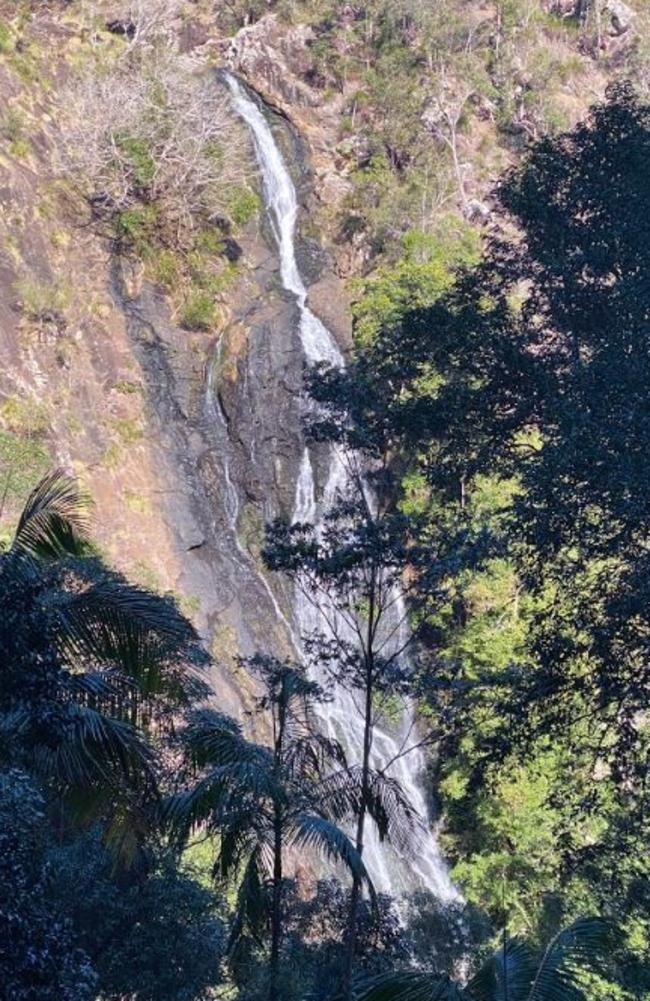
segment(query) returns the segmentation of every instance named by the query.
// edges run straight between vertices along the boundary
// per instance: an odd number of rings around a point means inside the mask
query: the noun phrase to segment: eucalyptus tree
[[[389,450],[363,436],[363,427],[351,428],[348,420],[351,406],[344,373],[321,369],[312,377],[312,394],[322,407],[310,430],[315,437],[344,444],[333,461],[342,463],[339,472],[332,478],[321,518],[292,524],[279,521],[269,526],[264,554],[268,567],[288,575],[304,599],[307,611],[302,618],[305,650],[315,669],[328,672],[336,684],[337,714],[330,711],[357,752],[353,767],[359,791],[352,805],[356,849],[361,857],[367,851],[370,821],[379,840],[389,840],[399,851],[415,848],[424,832],[423,820],[404,791],[404,781],[411,781],[403,759],[439,735],[435,724],[419,735],[411,703],[424,679],[415,662],[416,641],[432,610],[449,598],[449,578],[457,563],[474,551],[459,524],[445,532],[401,510],[395,501],[395,483]],[[346,995],[351,991],[362,880],[358,874],[353,877],[347,933]],[[409,721],[405,732],[396,738],[389,733],[388,717],[405,711]]]
[[[191,624],[179,613],[172,601],[135,587],[92,554],[89,545],[89,502],[71,478],[58,470],[46,476],[32,492],[18,521],[12,541],[0,555],[0,753],[5,761],[18,763],[36,775],[67,808],[66,816],[104,820],[107,839],[124,852],[136,850],[148,821],[156,811],[157,780],[154,744],[162,739],[176,710],[206,690],[198,672],[205,658]]]
[[[494,704],[482,751],[501,760],[512,751],[530,751],[537,740],[554,739],[588,759],[599,778],[577,806],[609,810],[624,843],[634,828],[643,837],[648,801],[649,614],[648,589],[650,515],[648,465],[650,359],[648,257],[650,250],[650,183],[646,165],[650,151],[650,108],[624,82],[610,89],[607,99],[571,131],[539,141],[502,181],[495,194],[506,224],[493,234],[478,265],[462,270],[449,290],[430,307],[415,310],[383,329],[332,387],[348,401],[351,418],[347,437],[388,447],[407,462],[415,459],[431,490],[470,506],[489,477],[497,500],[495,554],[512,557],[521,591],[535,608],[520,669],[502,672],[503,685],[486,693]],[[579,848],[573,823],[564,844],[571,852]]]
[[[194,830],[216,835],[215,879],[237,884],[237,901],[230,939],[232,949],[246,933],[261,942],[270,931],[269,976],[269,999],[280,999],[280,958],[284,923],[283,906],[286,855],[290,850],[311,851],[341,863],[375,894],[358,850],[332,817],[347,813],[356,793],[356,779],[347,772],[344,754],[338,742],[321,734],[315,711],[325,694],[299,667],[260,654],[246,663],[261,683],[262,693],[255,701],[252,713],[269,735],[268,743],[256,743],[246,738],[239,723],[209,707],[192,711],[182,738],[198,777],[189,788],[172,796],[166,807],[175,836],[184,842]]]
[[[464,984],[433,972],[403,971],[381,975],[358,985],[355,995],[356,1001],[584,1001],[591,996],[588,975],[606,968],[612,946],[618,936],[610,924],[599,918],[580,918],[556,934],[541,953],[522,939],[504,937],[503,946]]]

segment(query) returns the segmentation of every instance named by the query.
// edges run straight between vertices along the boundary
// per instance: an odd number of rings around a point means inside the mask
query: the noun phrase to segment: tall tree
[[[198,779],[187,789],[171,797],[167,810],[176,835],[184,841],[196,828],[217,835],[218,851],[214,868],[215,878],[239,884],[236,911],[230,939],[232,948],[246,932],[259,941],[270,931],[269,979],[269,1001],[278,1001],[281,996],[280,961],[284,922],[285,859],[288,849],[315,850],[347,866],[353,877],[372,888],[359,852],[330,816],[348,812],[348,804],[355,794],[355,779],[346,772],[341,745],[321,734],[315,715],[317,705],[324,692],[297,667],[260,655],[246,663],[262,682],[262,694],[255,703],[254,713],[270,728],[270,744],[249,742],[236,722],[207,707],[193,713],[183,736],[194,766],[199,772]]]
[[[331,460],[341,463],[340,473],[330,481],[339,485],[327,499],[320,524],[278,522],[269,528],[264,556],[269,566],[288,575],[313,610],[304,625],[306,653],[321,670],[329,671],[340,691],[346,692],[355,729],[359,727],[359,755],[355,766],[359,791],[353,803],[356,851],[362,857],[367,847],[369,821],[375,824],[380,840],[388,839],[399,851],[415,845],[424,824],[396,778],[391,776],[391,766],[433,738],[432,730],[420,736],[413,726],[396,746],[391,760],[383,760],[376,747],[377,727],[389,712],[403,711],[418,688],[418,671],[406,654],[413,653],[420,625],[425,625],[428,611],[444,599],[451,565],[474,551],[460,525],[445,535],[399,510],[394,501],[390,455],[379,450],[374,456],[361,435],[352,441],[358,451],[343,450]],[[330,440],[345,437],[349,445],[347,400],[337,395],[341,373],[320,371],[313,376],[312,395],[325,406],[314,423],[312,434]],[[359,873],[353,879],[347,934],[347,959],[344,993],[351,997],[358,913],[363,885]]]
[[[647,796],[648,618],[647,586],[650,515],[647,463],[650,287],[646,277],[650,240],[650,181],[646,167],[650,146],[650,107],[639,102],[629,85],[619,83],[585,121],[568,133],[541,141],[499,187],[497,195],[509,218],[477,267],[460,274],[453,288],[429,309],[417,310],[379,335],[338,387],[350,402],[352,418],[345,436],[418,457],[432,487],[466,504],[482,475],[514,479],[517,488],[504,492],[496,551],[508,550],[516,560],[522,581],[538,602],[527,658],[535,668],[512,673],[495,702],[505,725],[493,743],[500,752],[551,731],[563,740],[568,732],[592,753],[599,775],[611,774],[627,815],[636,803],[640,819]]]

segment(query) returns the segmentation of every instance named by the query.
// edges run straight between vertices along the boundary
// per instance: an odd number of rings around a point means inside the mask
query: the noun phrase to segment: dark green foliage
[[[436,720],[442,710],[446,725],[437,771],[451,835],[448,842],[471,901],[487,906],[494,921],[509,912],[516,927],[544,942],[565,921],[584,911],[612,912],[625,923],[636,953],[622,964],[635,983],[647,949],[645,893],[628,897],[629,889],[648,883],[642,845],[648,761],[646,547],[647,531],[647,387],[650,382],[647,263],[650,240],[650,184],[645,166],[650,150],[650,111],[622,84],[573,132],[534,146],[525,162],[508,175],[497,192],[511,224],[492,240],[480,265],[457,273],[454,283],[426,309],[388,311],[388,324],[360,349],[348,371],[317,371],[310,386],[322,409],[312,434],[363,450],[378,461],[390,454],[393,494],[417,539],[418,518],[430,524],[428,539],[450,539],[449,525],[465,525],[470,539],[482,534],[484,562],[446,561],[442,602],[417,623],[433,685],[425,697]]]
[[[463,985],[435,973],[405,972],[382,975],[365,985],[361,982],[356,996],[359,1001],[492,1001],[585,1001],[589,987],[583,978],[590,968],[600,969],[615,936],[612,927],[598,918],[583,918],[562,930],[550,941],[543,953],[538,954],[524,940],[505,937],[501,948]]]
[[[67,477],[59,473],[47,476],[28,499],[10,550],[0,555],[0,660],[2,680],[0,699],[0,747],[5,760],[27,763],[56,796],[62,796],[77,819],[97,817],[112,819],[105,836],[125,858],[132,856],[156,808],[157,781],[153,750],[142,725],[154,723],[159,732],[171,724],[173,713],[205,688],[196,672],[205,659],[192,628],[171,602],[132,586],[123,577],[108,570],[99,559],[82,556],[86,529],[87,504]]]
[[[522,229],[518,242],[493,241],[483,264],[458,279],[453,289],[430,308],[414,312],[381,334],[348,376],[332,372],[317,390],[322,398],[343,400],[350,422],[324,421],[325,431],[380,452],[390,447],[420,457],[430,485],[444,496],[470,504],[479,476],[514,478],[515,494],[505,492],[491,525],[495,556],[507,550],[516,558],[522,579],[538,603],[528,654],[537,669],[503,679],[517,686],[516,726],[508,719],[500,754],[518,734],[529,739],[550,731],[563,735],[586,714],[592,719],[588,741],[594,754],[607,761],[625,798],[643,791],[647,673],[646,539],[650,512],[645,453],[649,433],[647,399],[650,368],[648,345],[649,286],[646,277],[650,228],[650,183],[645,165],[650,151],[650,111],[622,84],[572,133],[541,142],[498,189],[501,202]],[[508,718],[508,704],[496,695],[496,715]]]
[[[285,892],[286,932],[283,946],[280,980],[282,1001],[333,1001],[335,986],[342,981],[346,961],[345,938],[349,908],[349,891],[335,879],[319,880],[307,899],[294,881],[287,881]],[[357,934],[357,968],[369,977],[407,963],[411,957],[408,939],[392,900],[380,894],[374,905],[364,899],[359,908]],[[266,997],[265,967],[255,949],[247,948],[238,953],[233,964],[233,979],[239,991],[238,1001],[260,1001]]]
[[[97,988],[103,998],[118,1000],[127,996],[135,1001],[188,1001],[205,996],[206,991],[219,985],[222,978],[220,964],[225,948],[225,926],[218,914],[219,901],[211,890],[200,884],[189,867],[180,866],[174,857],[151,846],[146,873],[134,878],[116,880],[113,860],[102,845],[99,833],[95,831],[50,850],[48,860],[51,868],[50,895],[64,907],[74,929],[77,942],[90,957],[98,978]]]
[[[18,1001],[86,1001],[97,996],[148,1001],[190,1001],[220,983],[224,934],[213,896],[176,857],[158,846],[160,784],[169,780],[167,762],[160,749],[170,741],[176,715],[208,691],[198,672],[207,660],[193,629],[170,601],[132,586],[88,552],[88,502],[68,476],[56,471],[43,478],[26,503],[9,548],[0,553],[0,756],[7,766],[0,779],[0,863],[2,880],[0,967],[3,996]]]
[[[89,958],[77,945],[65,910],[49,899],[50,874],[45,860],[48,832],[44,799],[28,775],[16,769],[0,771],[0,944],[0,981],[3,997],[15,1001],[90,1001],[95,997],[96,977]]]

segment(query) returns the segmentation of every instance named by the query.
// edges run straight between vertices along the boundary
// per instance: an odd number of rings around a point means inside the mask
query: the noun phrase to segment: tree
[[[588,996],[585,972],[605,966],[613,936],[612,927],[600,918],[584,918],[576,921],[555,936],[540,955],[523,940],[504,936],[503,946],[464,986],[435,973],[405,972],[382,975],[374,980],[360,985],[356,998],[360,1001],[448,1001],[541,1001],[580,1001]]]
[[[157,809],[156,762],[147,730],[160,738],[171,724],[173,713],[206,689],[198,671],[206,659],[192,627],[170,601],[133,586],[94,557],[87,556],[88,502],[69,477],[57,470],[41,480],[26,503],[9,549],[0,554],[0,670],[3,678],[0,699],[0,749],[5,760],[22,764],[35,774],[66,807],[66,821],[101,817],[107,822],[106,837],[125,858],[135,852],[144,829]]]
[[[648,432],[647,386],[650,376],[648,344],[649,290],[644,274],[650,240],[650,183],[644,166],[650,149],[650,108],[639,103],[628,84],[611,89],[608,100],[570,133],[541,141],[499,187],[498,196],[520,235],[494,237],[480,266],[461,273],[449,294],[383,332],[346,377],[352,416],[347,436],[417,457],[432,489],[468,505],[480,479],[486,475],[514,481],[493,521],[494,553],[508,552],[516,561],[521,582],[538,604],[525,659],[531,667],[503,676],[501,691],[492,690],[494,708],[505,724],[491,745],[499,753],[551,733],[588,747],[601,775],[609,771],[628,810],[645,795],[647,767],[647,547],[650,508],[645,455]]]
[[[49,870],[48,898],[68,920],[77,944],[89,958],[97,977],[95,994],[110,1001],[189,1001],[206,998],[226,978],[222,969],[226,940],[223,903],[187,861],[181,861],[155,837],[147,843],[147,870],[128,874],[115,872],[114,858],[102,843],[101,830],[95,829],[52,843],[44,857]]]
[[[390,487],[392,476],[389,455],[347,451],[331,456],[330,490],[320,522],[276,523],[268,528],[265,560],[271,569],[285,573],[297,585],[313,612],[304,623],[306,653],[321,670],[328,670],[349,701],[349,716],[359,720],[358,794],[353,803],[356,851],[363,856],[368,836],[368,822],[373,821],[380,840],[388,839],[398,850],[414,849],[426,829],[398,779],[391,775],[391,768],[432,739],[436,724],[423,736],[418,736],[412,712],[406,734],[396,742],[388,760],[382,759],[375,744],[376,729],[389,712],[404,711],[417,688],[417,670],[405,660],[430,610],[444,600],[451,563],[475,558],[475,548],[460,525],[455,532],[426,531],[424,524],[395,507]],[[369,443],[361,434],[348,433],[349,398],[337,396],[338,386],[347,384],[341,371],[320,369],[315,374],[310,387],[316,401],[325,405],[313,423],[312,434],[321,439],[343,438],[358,449]],[[347,934],[347,963],[344,992],[351,997],[358,914],[362,889],[360,873],[353,876]]]
[[[95,996],[96,976],[89,958],[76,944],[67,914],[48,899],[48,873],[45,857],[48,827],[43,796],[27,774],[17,769],[0,770],[0,881],[2,888],[0,899],[0,977],[4,997],[17,1001],[91,1001]]]
[[[345,760],[339,744],[321,735],[315,719],[315,706],[323,697],[322,690],[297,667],[260,655],[248,662],[262,682],[263,693],[256,702],[254,713],[269,718],[271,745],[255,744],[245,738],[238,723],[212,709],[200,709],[192,714],[183,737],[199,776],[193,786],[170,797],[167,810],[177,837],[184,841],[196,828],[219,837],[214,873],[222,881],[239,883],[235,916],[230,938],[231,949],[246,932],[259,942],[270,928],[269,1000],[278,1001],[280,994],[280,955],[284,926],[285,856],[288,849],[317,850],[348,867],[354,878],[370,885],[360,854],[330,816],[348,811],[348,803],[355,793],[355,783],[345,770]]]
[[[80,186],[97,216],[117,222],[119,236],[128,241],[134,230],[160,230],[169,246],[191,246],[191,235],[200,225],[226,215],[233,191],[244,185],[248,174],[249,151],[226,94],[213,74],[199,74],[189,59],[178,52],[173,18],[180,12],[177,0],[132,0],[116,23],[122,25],[123,49],[108,68],[92,61],[88,70],[74,77],[64,97],[65,114],[60,135],[60,161],[64,172]]]

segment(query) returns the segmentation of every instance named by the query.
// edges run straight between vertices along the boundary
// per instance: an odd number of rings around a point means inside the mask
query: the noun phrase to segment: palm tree
[[[318,730],[314,709],[324,692],[297,667],[260,654],[246,663],[262,681],[263,692],[255,704],[254,715],[263,715],[270,727],[270,743],[261,745],[246,739],[238,723],[207,707],[193,714],[184,736],[195,766],[201,775],[191,788],[173,797],[168,806],[170,820],[182,840],[196,827],[218,835],[215,877],[239,883],[236,912],[231,935],[231,948],[246,931],[259,941],[270,929],[269,1000],[280,998],[279,969],[283,924],[284,863],[287,849],[313,850],[345,865],[354,877],[366,883],[373,897],[375,893],[361,858],[351,841],[330,815],[348,812],[358,792],[358,780],[346,772],[344,754],[338,742],[323,736]]]
[[[541,954],[522,939],[505,937],[503,945],[464,986],[438,973],[407,971],[390,973],[357,984],[354,1001],[581,1001],[584,997],[584,975],[587,970],[601,965],[611,950],[615,933],[610,923],[596,917],[580,918],[556,934]]]
[[[91,554],[88,542],[89,502],[72,478],[57,470],[47,475],[32,492],[19,519],[12,542],[0,554],[0,756],[19,761],[37,775],[58,798],[86,818],[105,818],[107,838],[122,850],[134,845],[136,817],[142,823],[142,804],[156,801],[157,785],[150,734],[164,732],[174,712],[204,690],[197,672],[205,658],[193,628],[170,601],[134,586]]]

